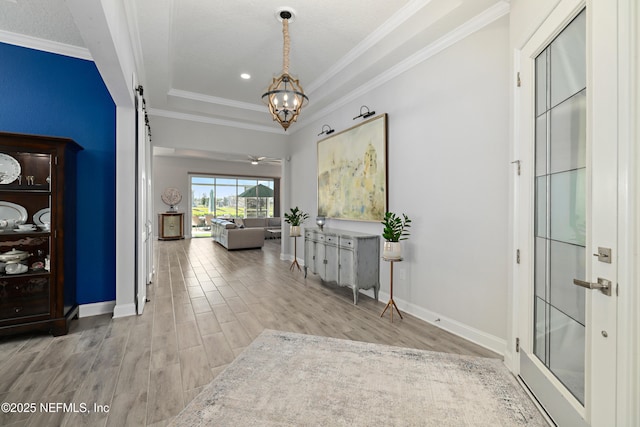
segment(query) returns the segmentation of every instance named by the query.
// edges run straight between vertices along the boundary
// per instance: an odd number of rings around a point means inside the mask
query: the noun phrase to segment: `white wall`
[[[561,0],[511,0],[510,13],[510,40],[511,48],[522,48],[533,34],[541,23],[559,3]]]
[[[150,115],[150,124],[152,132],[152,146],[157,147],[180,148],[248,155],[263,156],[277,158],[285,158],[288,147],[286,143],[287,137],[282,134],[270,133],[234,128],[226,126],[155,116],[151,110]]]
[[[157,221],[157,214],[168,210],[168,206],[161,201],[161,195],[165,188],[170,187],[177,188],[184,197],[177,209],[181,212],[189,213],[189,202],[191,191],[189,187],[189,174],[193,173],[238,176],[264,177],[277,178],[281,176],[281,165],[267,164],[252,165],[248,162],[244,163],[238,162],[227,162],[203,159],[160,156],[154,156],[153,189],[152,197],[154,209],[154,233],[157,237],[158,226]],[[190,236],[191,220],[185,216],[185,236]]]
[[[200,150],[241,155],[263,156],[282,159],[286,159],[288,148],[286,135],[262,132],[194,121],[181,120],[154,115],[152,111],[149,118],[152,132],[152,146],[157,147]],[[204,173],[225,175],[281,177],[281,201],[286,199],[283,190],[287,179],[281,166],[265,164],[253,165],[247,163],[218,161],[202,159],[154,156],[153,185],[153,196],[155,213],[166,211],[167,207],[160,201],[160,194],[168,187],[178,188],[184,196],[179,210],[188,213],[188,198],[190,194],[188,178],[188,173]],[[190,222],[185,219],[185,236],[190,234]],[[157,234],[157,214],[153,224]]]
[[[317,133],[325,122],[340,131],[359,123],[352,120],[363,104],[379,113],[388,112],[389,206],[390,211],[407,213],[412,218],[411,238],[405,242],[404,253],[405,261],[395,267],[394,296],[400,307],[430,321],[440,318],[439,324],[502,352],[506,335],[508,252],[508,184],[510,167],[509,150],[509,20],[506,16],[493,23],[346,106],[296,132],[291,141],[291,181],[289,187],[292,207],[296,205],[314,216],[317,211],[316,152]],[[381,224],[330,220],[328,226],[378,234],[383,230]],[[381,262],[381,290],[388,292],[389,263]]]

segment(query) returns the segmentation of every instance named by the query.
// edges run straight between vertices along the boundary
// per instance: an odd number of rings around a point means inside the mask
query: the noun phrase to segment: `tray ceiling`
[[[509,2],[493,0],[352,0],[346,1],[260,0],[209,1],[195,0],[125,0],[136,58],[145,89],[145,97],[152,114],[163,116],[195,117],[199,120],[223,121],[230,125],[274,132],[283,132],[272,120],[260,98],[272,78],[282,71],[282,25],[276,18],[276,10],[286,5],[295,11],[295,18],[290,24],[291,51],[290,70],[300,81],[310,100],[297,125],[321,116],[341,102],[346,101],[409,58],[425,55],[425,50],[434,47],[450,34],[492,8],[504,8]],[[83,48],[84,44],[64,0],[0,0],[0,36],[11,33]],[[250,73],[251,79],[241,80],[240,73]]]

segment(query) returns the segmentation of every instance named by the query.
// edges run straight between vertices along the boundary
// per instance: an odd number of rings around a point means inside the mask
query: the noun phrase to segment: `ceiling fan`
[[[256,156],[248,155],[249,160],[252,165],[256,165],[261,163],[265,163],[280,164],[281,160],[276,158],[272,158],[264,156]]]

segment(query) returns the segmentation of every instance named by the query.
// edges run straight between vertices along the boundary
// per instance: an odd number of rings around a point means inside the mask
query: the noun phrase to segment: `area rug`
[[[172,421],[172,426],[383,426],[548,426],[536,408],[500,360],[456,355],[307,335],[265,330],[200,394]]]

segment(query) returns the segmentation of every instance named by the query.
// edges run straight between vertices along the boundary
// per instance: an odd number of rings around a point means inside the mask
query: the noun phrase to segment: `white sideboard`
[[[306,279],[308,269],[314,274],[318,274],[323,281],[336,283],[340,286],[350,287],[353,291],[354,304],[357,304],[359,289],[369,289],[373,288],[376,301],[378,300],[379,280],[380,236],[349,231],[325,228],[323,230],[317,229],[305,229],[304,234],[305,240],[304,267]]]

